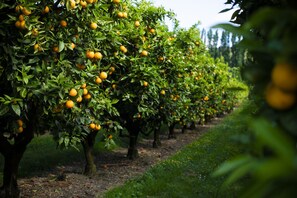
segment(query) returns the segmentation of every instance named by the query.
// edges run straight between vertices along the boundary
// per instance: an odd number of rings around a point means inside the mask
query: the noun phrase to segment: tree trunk
[[[93,152],[95,141],[95,137],[96,139],[97,132],[91,132],[86,138],[82,143],[84,151],[85,158],[86,162],[84,172],[85,175],[92,176],[95,174],[96,174],[96,166],[94,162],[94,156]]]
[[[138,157],[139,157],[137,146],[137,141],[140,130],[140,127],[138,122],[128,121],[127,124],[127,129],[129,133],[129,146],[128,150],[127,157],[132,160],[137,158]]]
[[[7,198],[16,198],[20,197],[20,191],[18,187],[17,180],[18,170],[19,164],[24,153],[25,149],[25,147],[23,148],[16,148],[11,150],[10,155],[8,155],[4,156],[4,161],[3,180],[3,185],[0,192],[0,197]]]
[[[172,123],[169,127],[169,130],[168,139],[175,139],[176,137],[174,133],[174,130],[176,123]]]
[[[154,135],[153,148],[159,148],[157,147],[161,146],[160,135],[161,126],[159,123],[158,125],[154,131]]]

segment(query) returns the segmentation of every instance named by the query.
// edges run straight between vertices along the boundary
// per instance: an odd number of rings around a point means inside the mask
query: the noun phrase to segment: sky
[[[226,13],[218,13],[222,10],[231,6],[229,5],[225,5],[226,0],[150,0],[157,6],[163,6],[167,10],[173,11],[176,15],[176,17],[180,23],[180,27],[184,28],[188,28],[200,21],[201,23],[200,27],[207,29],[214,25],[219,23],[228,22],[231,17],[233,12],[232,10]]]

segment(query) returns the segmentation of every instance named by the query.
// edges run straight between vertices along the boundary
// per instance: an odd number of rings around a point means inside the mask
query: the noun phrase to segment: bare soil
[[[126,158],[127,148],[120,148],[110,152],[102,153],[98,156],[96,156],[97,174],[91,177],[84,176],[82,173],[84,165],[84,162],[73,162],[70,166],[58,167],[54,170],[45,174],[44,176],[39,176],[19,179],[19,184],[21,192],[21,197],[28,198],[85,198],[100,197],[108,190],[123,184],[128,180],[132,179],[142,174],[155,164],[167,158],[175,153],[186,145],[194,141],[198,138],[210,128],[220,122],[223,118],[215,118],[205,125],[201,126],[199,125],[195,130],[187,130],[183,135],[179,129],[175,129],[176,135],[176,139],[168,139],[167,136],[161,136],[162,146],[158,148],[152,148],[152,140],[144,139],[139,142],[138,147],[140,157],[132,161]]]

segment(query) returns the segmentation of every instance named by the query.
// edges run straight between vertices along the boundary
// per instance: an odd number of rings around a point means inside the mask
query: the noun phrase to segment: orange
[[[17,122],[18,126],[21,127],[23,126],[23,121],[20,119],[18,119]]]
[[[113,3],[118,4],[120,3],[120,0],[113,0]]]
[[[94,1],[95,0],[86,0],[87,3],[92,4]]]
[[[40,50],[39,49],[39,44],[35,44],[34,47],[34,51]]]
[[[144,87],[147,87],[148,86],[148,82],[144,81],[143,84]]]
[[[22,11],[23,14],[27,16],[31,14],[31,11],[25,8],[23,8]]]
[[[94,30],[98,27],[97,23],[93,22],[90,24],[90,28],[93,30]]]
[[[18,133],[22,133],[23,131],[23,127],[21,125],[18,129]]]
[[[100,130],[101,129],[101,125],[97,124],[96,123],[95,128],[96,130]]]
[[[141,52],[141,56],[147,56],[148,55],[148,51],[144,50],[142,51]]]
[[[84,99],[88,99],[86,100],[91,99],[91,94],[87,93],[89,94],[84,95]]]
[[[94,54],[94,58],[98,60],[102,59],[103,57],[103,55],[99,52],[95,52]]]
[[[208,101],[209,99],[208,95],[207,97],[206,95],[203,99],[204,101]]]
[[[85,83],[81,85],[81,89],[82,87],[83,89],[86,88],[87,84],[86,86],[86,83]]]
[[[89,49],[86,53],[86,57],[90,59],[94,58],[95,53],[93,52],[95,51],[89,51]]]
[[[77,96],[77,90],[73,88],[69,91],[69,95],[73,97]]]
[[[164,59],[164,57],[159,57],[158,59],[159,61],[163,61]]]
[[[165,95],[166,91],[165,93],[165,90],[161,90],[160,93],[160,94]]]
[[[149,32],[153,34],[154,32],[155,34],[155,29],[151,28],[150,30],[149,28]]]
[[[76,100],[78,103],[82,102],[82,97],[80,96],[78,96]]]
[[[84,1],[81,0],[80,2],[80,6],[81,4],[82,8],[86,8],[87,7],[87,3],[88,2]]]
[[[65,104],[66,107],[69,108],[69,109],[74,107],[74,102],[71,100],[67,100]]]
[[[73,0],[70,1],[70,6],[72,9],[76,8],[76,2]]]
[[[53,47],[53,51],[57,53],[59,52],[59,50],[58,46],[54,46],[56,47]]]
[[[120,49],[123,53],[126,53],[128,51],[126,47],[122,45],[121,44]]]
[[[141,26],[140,25],[140,22],[139,21],[135,21],[134,25],[137,27]]]
[[[88,126],[92,129],[95,129],[96,125],[93,123],[92,123]]]
[[[118,12],[117,16],[120,18],[123,18],[124,16],[123,12]]]
[[[116,84],[112,84],[112,88],[115,89],[116,89],[117,85]]]
[[[287,91],[296,91],[297,89],[297,67],[294,65],[293,65],[286,63],[279,63],[277,64],[276,64],[272,71],[272,73],[271,75],[273,84],[279,88],[284,90]]]
[[[85,88],[83,88],[83,95],[87,95],[88,94],[88,90]]]
[[[275,109],[280,110],[286,110],[290,108],[295,104],[296,100],[296,95],[293,93],[289,92],[285,92],[276,86],[271,83],[271,84],[268,85],[265,94],[265,98],[268,105]]]
[[[127,12],[123,12],[123,18],[128,18],[128,16]]]
[[[98,77],[97,76],[95,81],[97,85],[98,84],[102,83],[102,79]]]
[[[16,21],[15,24],[16,27],[20,29],[21,27],[21,21]]]
[[[67,26],[67,22],[65,20],[61,20],[60,23],[60,24],[62,27],[66,27]]]
[[[111,66],[113,67],[110,67],[110,72],[114,72],[115,71],[115,67]]]
[[[22,15],[19,15],[19,21],[24,21],[24,15],[20,14]]]
[[[100,79],[105,80],[107,77],[108,76],[106,72],[101,72],[99,75]]]
[[[45,14],[49,13],[49,11],[50,11],[48,6],[45,6],[45,7],[42,13]]]

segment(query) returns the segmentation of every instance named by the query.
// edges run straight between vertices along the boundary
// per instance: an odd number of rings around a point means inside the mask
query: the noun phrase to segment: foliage
[[[244,75],[254,87],[251,97],[257,106],[257,113],[254,120],[250,126],[253,131],[254,144],[251,148],[252,152],[232,161],[226,163],[219,169],[217,173],[231,172],[228,182],[231,182],[246,175],[251,175],[253,182],[246,189],[244,196],[248,197],[252,196],[261,197],[267,196],[276,197],[291,197],[297,192],[291,187],[296,185],[296,180],[292,176],[296,170],[296,166],[294,162],[296,157],[296,134],[297,129],[296,122],[296,83],[294,79],[297,79],[296,38],[294,35],[297,29],[296,20],[296,12],[297,6],[296,1],[226,1],[233,6],[239,6],[238,10],[233,13],[233,19],[242,26],[238,27],[230,25],[220,25],[230,31],[243,35],[243,39],[240,45],[248,50],[252,56],[252,60],[248,66],[244,69]]]

